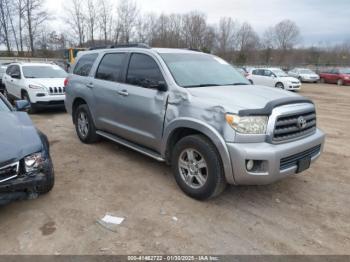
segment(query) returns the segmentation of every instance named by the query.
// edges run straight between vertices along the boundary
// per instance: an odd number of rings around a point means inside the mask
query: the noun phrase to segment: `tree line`
[[[259,35],[249,22],[240,22],[231,17],[222,17],[217,24],[209,24],[205,13],[193,11],[183,14],[165,14],[143,13],[133,0],[120,0],[116,6],[109,0],[73,0],[64,2],[64,17],[56,18],[62,20],[68,29],[63,32],[49,31],[51,19],[45,10],[43,0],[0,0],[0,43],[5,46],[10,55],[14,50],[20,55],[28,52],[32,55],[44,54],[49,55],[69,47],[91,47],[105,45],[127,44],[134,42],[146,43],[154,47],[189,48],[214,53],[235,64],[286,64],[290,63],[301,64],[350,64],[350,43],[346,43],[327,47],[322,47],[295,48],[302,42],[300,28],[292,20],[283,20],[267,29],[264,33]]]

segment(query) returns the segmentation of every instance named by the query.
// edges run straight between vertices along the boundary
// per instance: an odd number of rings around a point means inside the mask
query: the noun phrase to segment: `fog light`
[[[254,167],[254,161],[252,160],[248,160],[246,163],[246,167],[248,171],[251,171]]]

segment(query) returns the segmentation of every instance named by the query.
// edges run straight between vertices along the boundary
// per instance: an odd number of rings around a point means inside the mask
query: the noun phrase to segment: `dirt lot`
[[[0,254],[136,254],[140,253],[155,254],[203,253],[224,254],[350,254],[350,148],[350,87],[338,87],[334,85],[324,85],[304,84],[302,94],[313,99],[317,104],[319,125],[327,134],[327,142],[323,156],[306,172],[269,186],[253,187],[231,187],[220,197],[207,202],[199,202],[186,197],[178,188],[168,167],[130,150],[107,141],[92,145],[85,145],[79,142],[69,116],[62,112],[51,112],[33,116],[34,123],[48,135],[51,144],[56,173],[56,186],[52,192],[35,200],[17,202],[0,208]],[[108,212],[127,218],[114,233],[97,224],[96,220]]]

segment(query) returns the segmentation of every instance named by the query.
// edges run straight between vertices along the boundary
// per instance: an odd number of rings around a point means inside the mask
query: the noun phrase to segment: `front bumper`
[[[10,180],[0,184],[0,204],[6,204],[12,201],[19,200],[27,199],[31,193],[35,193],[37,187],[44,186],[47,182],[47,174],[43,173],[38,173],[37,175],[31,176],[24,175],[20,177]]]
[[[325,134],[317,128],[317,131],[312,135],[299,140],[282,144],[256,143],[227,143],[227,147],[229,152],[234,176],[235,184],[240,185],[258,185],[269,184],[284,178],[290,175],[297,173],[298,166],[294,165],[285,169],[280,169],[281,159],[301,153],[320,145],[321,149],[317,154],[312,156],[311,163],[315,161],[321,154],[323,150],[325,139]],[[246,168],[246,161],[251,159],[261,161],[264,163],[264,170],[257,172],[248,172]]]
[[[301,84],[289,84],[285,86],[285,89],[288,90],[300,90],[301,86]]]
[[[64,104],[65,96],[64,94],[60,95],[50,95],[44,92],[42,92],[38,91],[38,92],[30,94],[30,99],[33,104],[37,105],[41,105],[60,104],[62,107]]]

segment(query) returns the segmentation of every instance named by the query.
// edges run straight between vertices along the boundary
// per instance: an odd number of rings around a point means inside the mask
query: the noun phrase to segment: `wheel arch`
[[[232,169],[230,156],[225,142],[223,138],[217,130],[213,127],[202,121],[196,119],[186,118],[180,118],[169,123],[166,127],[164,131],[162,143],[161,148],[161,154],[168,162],[171,158],[171,154],[173,146],[182,138],[189,135],[198,134],[202,135],[208,138],[213,144],[216,148],[220,156],[224,170],[226,179],[229,184],[235,184],[234,177]]]

